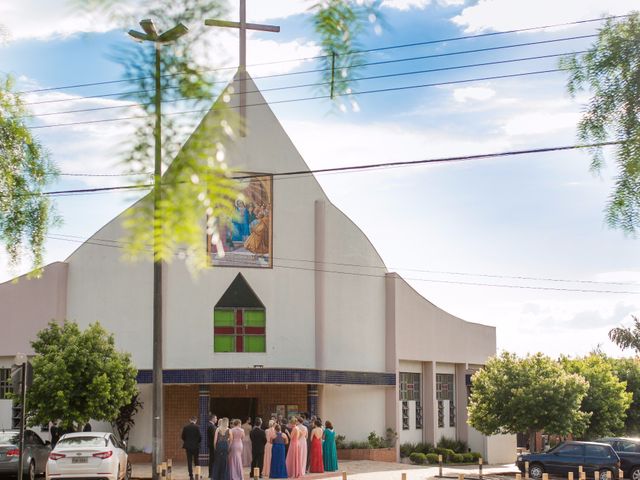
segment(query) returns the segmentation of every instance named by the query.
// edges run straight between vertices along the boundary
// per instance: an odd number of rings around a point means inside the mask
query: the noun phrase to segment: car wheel
[[[640,480],[640,467],[634,467],[631,471],[629,475],[629,478],[632,480]]]
[[[544,471],[544,467],[540,464],[535,463],[537,464],[530,465],[529,470],[529,476],[534,479],[541,479],[543,475]]]
[[[606,469],[604,469],[599,471],[599,475],[598,476],[599,480],[607,480],[607,476],[610,471]],[[611,471],[610,476],[611,474],[611,478],[613,478],[613,475]]]
[[[28,470],[26,475],[22,477],[26,480],[36,480],[36,468],[35,463],[32,459],[29,465]]]

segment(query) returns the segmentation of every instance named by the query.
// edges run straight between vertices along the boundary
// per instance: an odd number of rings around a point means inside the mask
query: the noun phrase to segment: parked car
[[[597,441],[599,442],[606,443],[612,446],[618,455],[621,461],[621,468],[623,471],[625,477],[634,480],[640,480],[640,439],[636,438],[604,438]]]
[[[46,480],[55,480],[62,477],[66,480],[75,478],[109,480],[129,480],[131,473],[131,467],[124,445],[112,433],[94,432],[79,432],[64,434],[49,455],[46,471]]]
[[[49,442],[43,440],[38,434],[31,430],[25,430],[25,436],[23,462],[23,475],[30,480],[34,480],[38,474],[44,473],[46,466],[48,456],[51,450]],[[20,453],[19,446],[19,430],[5,430],[0,432],[0,475],[8,475],[17,476],[19,467],[19,457]]]
[[[516,465],[524,474],[525,470],[525,462],[529,462],[529,474],[531,478],[537,479],[541,478],[543,473],[566,475],[569,472],[573,472],[577,479],[580,465],[591,479],[595,471],[600,472],[600,480],[606,480],[607,471],[611,472],[613,479],[617,478],[620,464],[620,459],[610,444],[591,442],[568,441],[560,444],[547,452],[518,455]]]

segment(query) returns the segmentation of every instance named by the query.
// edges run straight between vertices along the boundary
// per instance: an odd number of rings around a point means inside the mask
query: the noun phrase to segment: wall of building
[[[377,387],[345,385],[340,386],[334,385],[324,385],[320,393],[320,415],[323,421],[330,420],[333,424],[337,435],[345,435],[347,441],[366,440],[370,432],[374,431],[379,435],[384,435],[387,427],[385,420],[385,387]]]
[[[4,429],[8,429],[12,428],[12,401],[10,400],[0,399],[0,430]]]
[[[138,384],[139,395],[139,399],[143,404],[143,408],[134,416],[135,426],[130,432],[129,441],[129,445],[148,453],[151,453],[152,449],[152,384]]]

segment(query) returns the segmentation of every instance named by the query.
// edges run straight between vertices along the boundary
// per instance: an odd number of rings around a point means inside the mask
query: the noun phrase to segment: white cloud
[[[465,87],[463,88],[458,88],[454,89],[453,94],[455,101],[463,103],[472,100],[481,101],[490,99],[494,97],[496,93],[493,89],[486,87]]]
[[[412,9],[423,9],[432,2],[429,0],[384,0],[382,3],[382,7],[385,7],[399,10],[404,11]]]
[[[463,28],[466,33],[473,33],[493,30],[497,31],[533,27],[541,25],[569,22],[600,17],[602,15],[621,15],[638,8],[638,0],[609,0],[605,3],[600,0],[564,0],[559,2],[555,0],[480,0],[477,4],[466,8],[458,16],[454,17],[452,21]]]
[[[518,114],[506,120],[502,127],[504,132],[508,135],[535,135],[548,133],[566,129],[575,129],[580,117],[580,113],[570,112],[561,112],[541,111],[532,113]]]

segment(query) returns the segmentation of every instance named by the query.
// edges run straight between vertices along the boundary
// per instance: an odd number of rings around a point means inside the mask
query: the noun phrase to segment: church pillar
[[[435,445],[438,439],[436,438],[437,416],[436,385],[436,362],[432,361],[423,362],[422,373],[424,387],[423,392],[423,441]]]
[[[326,202],[322,200],[315,200],[315,207],[314,250],[314,269],[315,267],[314,280],[315,314],[315,359],[316,369],[323,370],[326,368],[325,355],[325,275],[324,271],[326,267],[325,241],[326,229]]]
[[[318,401],[319,397],[318,386],[317,384],[307,384],[307,410],[310,416],[318,415]]]
[[[467,406],[467,395],[466,380],[467,364],[455,364],[455,395],[456,417],[456,428],[457,440],[468,442]]]
[[[209,385],[200,385],[199,388],[198,413],[198,423],[202,439],[200,446],[199,459],[201,465],[208,465],[208,446],[206,442],[209,410],[210,392]]]

